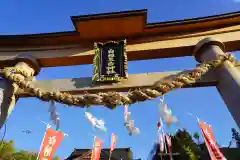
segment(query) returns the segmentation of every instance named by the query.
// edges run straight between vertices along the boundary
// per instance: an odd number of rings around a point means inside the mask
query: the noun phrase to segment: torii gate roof
[[[0,36],[0,61],[16,55],[21,52],[28,52],[37,58],[43,67],[63,66],[68,65],[91,64],[94,55],[93,48],[93,42],[96,41],[117,40],[127,38],[127,46],[128,60],[137,60],[187,56],[191,56],[193,48],[198,41],[208,36],[221,39],[226,46],[226,51],[234,51],[240,49],[240,12],[231,13],[213,16],[198,18],[174,21],[155,23],[147,23],[147,9],[141,10],[129,11],[89,15],[71,17],[72,22],[75,27],[74,31],[25,35],[4,35]]]

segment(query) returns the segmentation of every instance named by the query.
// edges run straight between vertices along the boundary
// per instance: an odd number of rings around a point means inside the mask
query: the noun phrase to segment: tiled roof
[[[70,160],[81,159],[81,160],[86,159],[90,159],[91,157],[91,149],[74,149],[74,151],[72,153],[66,160]],[[116,148],[113,152],[111,158],[111,160],[120,160],[120,158],[125,159],[123,160],[127,160],[129,156],[129,152],[131,152],[131,149],[129,148]],[[109,153],[110,149],[102,149],[101,155],[101,159],[105,159],[109,157]]]

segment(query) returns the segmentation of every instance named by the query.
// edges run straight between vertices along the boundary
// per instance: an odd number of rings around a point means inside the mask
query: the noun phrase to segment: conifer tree
[[[232,128],[232,139],[234,139],[236,143],[236,147],[239,148],[240,148],[240,135],[236,130],[235,128]]]

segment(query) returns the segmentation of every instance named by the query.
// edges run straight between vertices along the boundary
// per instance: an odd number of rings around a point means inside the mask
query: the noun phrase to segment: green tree
[[[195,132],[193,135],[194,139],[196,140],[199,145],[200,143],[200,136],[198,132]]]
[[[14,147],[14,143],[13,141],[5,142],[7,141],[2,141],[2,143],[0,145],[0,160],[10,160],[11,155],[16,152],[15,148]]]
[[[18,151],[20,152],[16,152],[11,155],[14,159],[19,160],[17,159],[21,160],[19,159],[24,160],[33,160],[37,158],[37,155],[36,157],[33,155],[28,154],[26,151]]]
[[[184,129],[183,130],[179,130],[174,134],[176,135],[171,136],[172,142],[172,151],[173,153],[177,153],[181,154],[179,156],[174,158],[174,160],[176,159],[187,160],[198,160],[200,156],[201,150],[201,149],[197,143],[195,142],[194,141],[191,135]],[[161,160],[161,158],[159,155],[160,151],[159,146],[159,144],[155,144],[151,152],[152,158],[154,160]],[[167,160],[171,158],[165,156],[164,158],[163,156],[163,160]]]
[[[14,142],[12,141],[6,142],[8,141],[3,141],[2,145],[0,147],[0,160],[35,160],[37,159],[38,153],[30,152],[22,150],[17,152],[14,146]],[[59,157],[54,157],[53,160],[60,160]]]
[[[209,153],[207,148],[204,142],[202,143],[199,141],[200,137],[198,133],[195,133],[191,136],[184,128],[183,130],[179,130],[172,136],[172,147],[173,153],[180,153],[179,157],[174,157],[174,160],[206,160],[210,159]],[[240,159],[240,148],[236,148],[231,149],[227,150],[223,148],[222,152],[228,160],[233,160]],[[161,160],[161,158],[159,155],[160,151],[158,142],[156,143],[150,153],[149,159],[156,160]],[[240,145],[240,136],[238,132],[234,129],[232,129],[232,138],[236,141],[237,147],[239,147]],[[169,157],[164,157],[163,160],[169,160]],[[197,140],[197,144],[196,142],[194,142],[193,138]]]
[[[235,140],[236,144],[236,147],[239,148],[240,148],[240,136],[238,132],[237,132],[235,128],[232,128],[232,139]]]
[[[200,155],[201,150],[198,145],[199,144],[195,143],[190,133],[185,129],[181,130],[178,130],[176,134],[175,135],[172,139],[175,139],[175,143],[178,147],[175,149],[173,146],[173,151],[176,150],[175,152],[179,152],[181,157],[185,159],[197,160],[199,157],[199,153]]]

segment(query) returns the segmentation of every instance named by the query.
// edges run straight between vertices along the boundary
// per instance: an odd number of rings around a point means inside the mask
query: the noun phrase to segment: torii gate
[[[237,124],[240,128],[240,80],[239,65],[226,57],[224,52],[228,52],[235,51],[240,49],[240,12],[208,17],[167,22],[146,24],[147,14],[147,10],[130,11],[71,17],[75,30],[66,32],[26,35],[8,35],[0,36],[0,72],[4,78],[0,80],[1,96],[1,106],[0,128],[1,128],[15,104],[18,98],[34,96],[47,101],[52,99],[64,103],[82,106],[95,105],[104,105],[110,107],[117,105],[127,103],[133,104],[137,101],[142,101],[154,98],[174,88],[187,87],[199,87],[216,86],[223,99]],[[31,81],[31,77],[37,75],[42,67],[68,66],[72,65],[89,64],[93,63],[94,51],[93,43],[114,40],[121,40],[125,38],[127,42],[126,49],[127,56],[129,61],[162,58],[189,56],[194,55],[196,60],[201,63],[217,59],[221,56],[226,58],[217,61],[213,61],[192,73],[188,71],[184,71],[136,74],[131,75],[117,83],[97,84],[92,84],[92,77],[55,80]],[[175,79],[177,75],[188,74],[190,75],[186,78],[177,77],[178,81],[170,84],[169,82]],[[209,72],[201,78],[201,75],[208,71],[211,65],[219,66],[216,69]],[[69,95],[83,94],[85,95],[78,98]],[[125,95],[116,92],[126,92],[129,91],[129,94]],[[68,93],[70,94],[61,94],[59,92]]]

